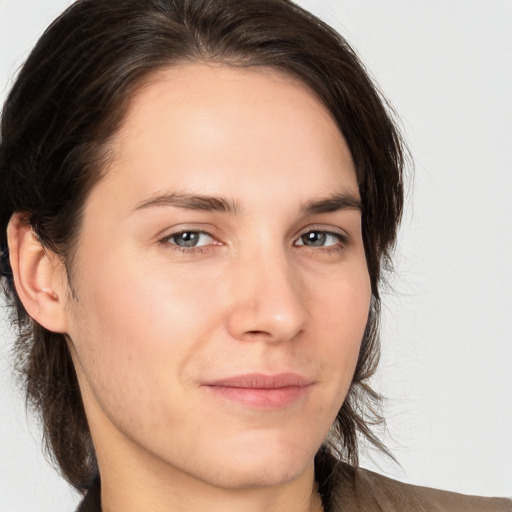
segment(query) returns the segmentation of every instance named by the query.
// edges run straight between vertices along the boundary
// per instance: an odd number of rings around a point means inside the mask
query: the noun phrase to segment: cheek
[[[333,277],[327,292],[318,296],[316,300],[318,307],[318,317],[317,329],[322,332],[327,343],[323,344],[324,360],[332,376],[332,380],[342,393],[347,391],[351,383],[357,362],[361,345],[368,319],[371,297],[371,289],[369,277],[365,266],[361,265],[346,273],[344,278]]]
[[[340,333],[340,337],[352,340],[361,338],[366,324],[371,298],[371,287],[369,275],[364,264],[360,261],[356,264],[350,265],[341,272],[331,274],[324,279],[321,287],[317,286],[317,292],[312,301],[318,308],[317,316],[322,317],[323,324],[328,328]]]
[[[136,261],[123,263],[123,258],[119,258],[112,266],[102,262],[101,274],[89,274],[90,278],[79,291],[79,302],[83,304],[83,310],[89,311],[89,321],[115,344],[120,343],[124,345],[131,341],[142,347],[163,341],[170,345],[176,337],[182,338],[185,334],[201,328],[200,318],[207,319],[212,303],[212,290],[208,290],[197,278],[194,282],[187,276],[187,272],[172,272],[164,265],[149,267]]]
[[[164,263],[150,266],[140,263],[137,258],[129,259],[125,255],[112,256],[96,267],[100,270],[96,272],[88,271],[88,282],[77,283],[78,302],[73,317],[75,326],[71,334],[79,360],[88,380],[96,390],[109,389],[109,393],[126,395],[128,389],[134,402],[137,397],[141,403],[146,403],[179,390],[191,362],[198,353],[202,353],[212,334],[220,324],[221,308],[217,296],[220,292],[211,284],[214,280],[200,272],[192,273],[186,264],[180,271]]]
[[[167,280],[161,276],[157,279],[144,269],[124,268],[117,266],[116,272],[108,272],[108,267],[77,289],[78,301],[74,315],[74,331],[71,335],[81,376],[81,385],[85,400],[99,405],[104,414],[124,432],[144,432],[157,426],[155,422],[163,422],[170,426],[177,419],[169,415],[169,404],[179,407],[186,396],[183,392],[183,373],[197,347],[197,341],[208,328],[206,305],[202,304],[192,309],[195,293],[183,291],[179,279]],[[196,316],[200,310],[203,314],[201,324]]]

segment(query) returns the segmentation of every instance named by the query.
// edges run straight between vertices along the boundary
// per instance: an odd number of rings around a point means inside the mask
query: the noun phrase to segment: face
[[[134,97],[121,131],[115,137],[108,174],[93,190],[87,200],[71,276],[77,299],[69,301],[66,312],[70,345],[101,466],[114,465],[119,453],[129,464],[186,474],[206,483],[230,488],[277,484],[295,479],[310,466],[345,397],[352,378],[368,314],[371,291],[361,233],[358,187],[349,150],[333,119],[306,86],[272,70],[244,70],[220,66],[191,64],[160,71]]]

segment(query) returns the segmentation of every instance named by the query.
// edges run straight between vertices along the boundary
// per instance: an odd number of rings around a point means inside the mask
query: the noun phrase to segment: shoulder
[[[406,484],[360,468],[354,468],[341,462],[336,462],[333,467],[327,483],[329,499],[329,506],[326,507],[329,512],[411,512],[512,512],[512,500],[504,498],[491,498],[471,496],[424,487]]]

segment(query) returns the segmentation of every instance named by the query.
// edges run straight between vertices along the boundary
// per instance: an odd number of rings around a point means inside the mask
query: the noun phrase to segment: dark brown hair
[[[78,0],[46,30],[21,70],[5,104],[1,121],[0,162],[0,240],[2,283],[20,333],[15,347],[27,392],[28,402],[41,416],[46,444],[65,478],[80,490],[87,487],[98,468],[75,374],[64,336],[47,330],[29,318],[16,293],[8,257],[6,227],[13,212],[23,212],[43,245],[61,256],[72,273],[73,246],[79,236],[83,206],[92,187],[100,180],[108,158],[107,145],[118,129],[137,87],[158,69],[187,61],[209,61],[244,67],[266,66],[280,70],[306,83],[331,112],[352,151],[363,208],[362,230],[372,289],[371,309],[353,382],[327,442],[331,450],[356,465],[358,460],[358,432],[383,449],[370,427],[379,420],[379,396],[368,386],[368,378],[374,373],[378,359],[379,286],[383,269],[387,267],[402,211],[404,147],[389,110],[348,43],[330,27],[288,0]]]

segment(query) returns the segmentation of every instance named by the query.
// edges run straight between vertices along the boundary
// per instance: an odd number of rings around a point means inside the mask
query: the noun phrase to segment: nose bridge
[[[247,251],[238,260],[234,274],[233,287],[233,306],[230,313],[229,326],[231,333],[236,337],[242,339],[262,338],[269,341],[285,341],[293,338],[303,329],[306,318],[303,293],[300,283],[300,276],[297,272],[283,244],[276,243],[272,244],[266,243]]]

